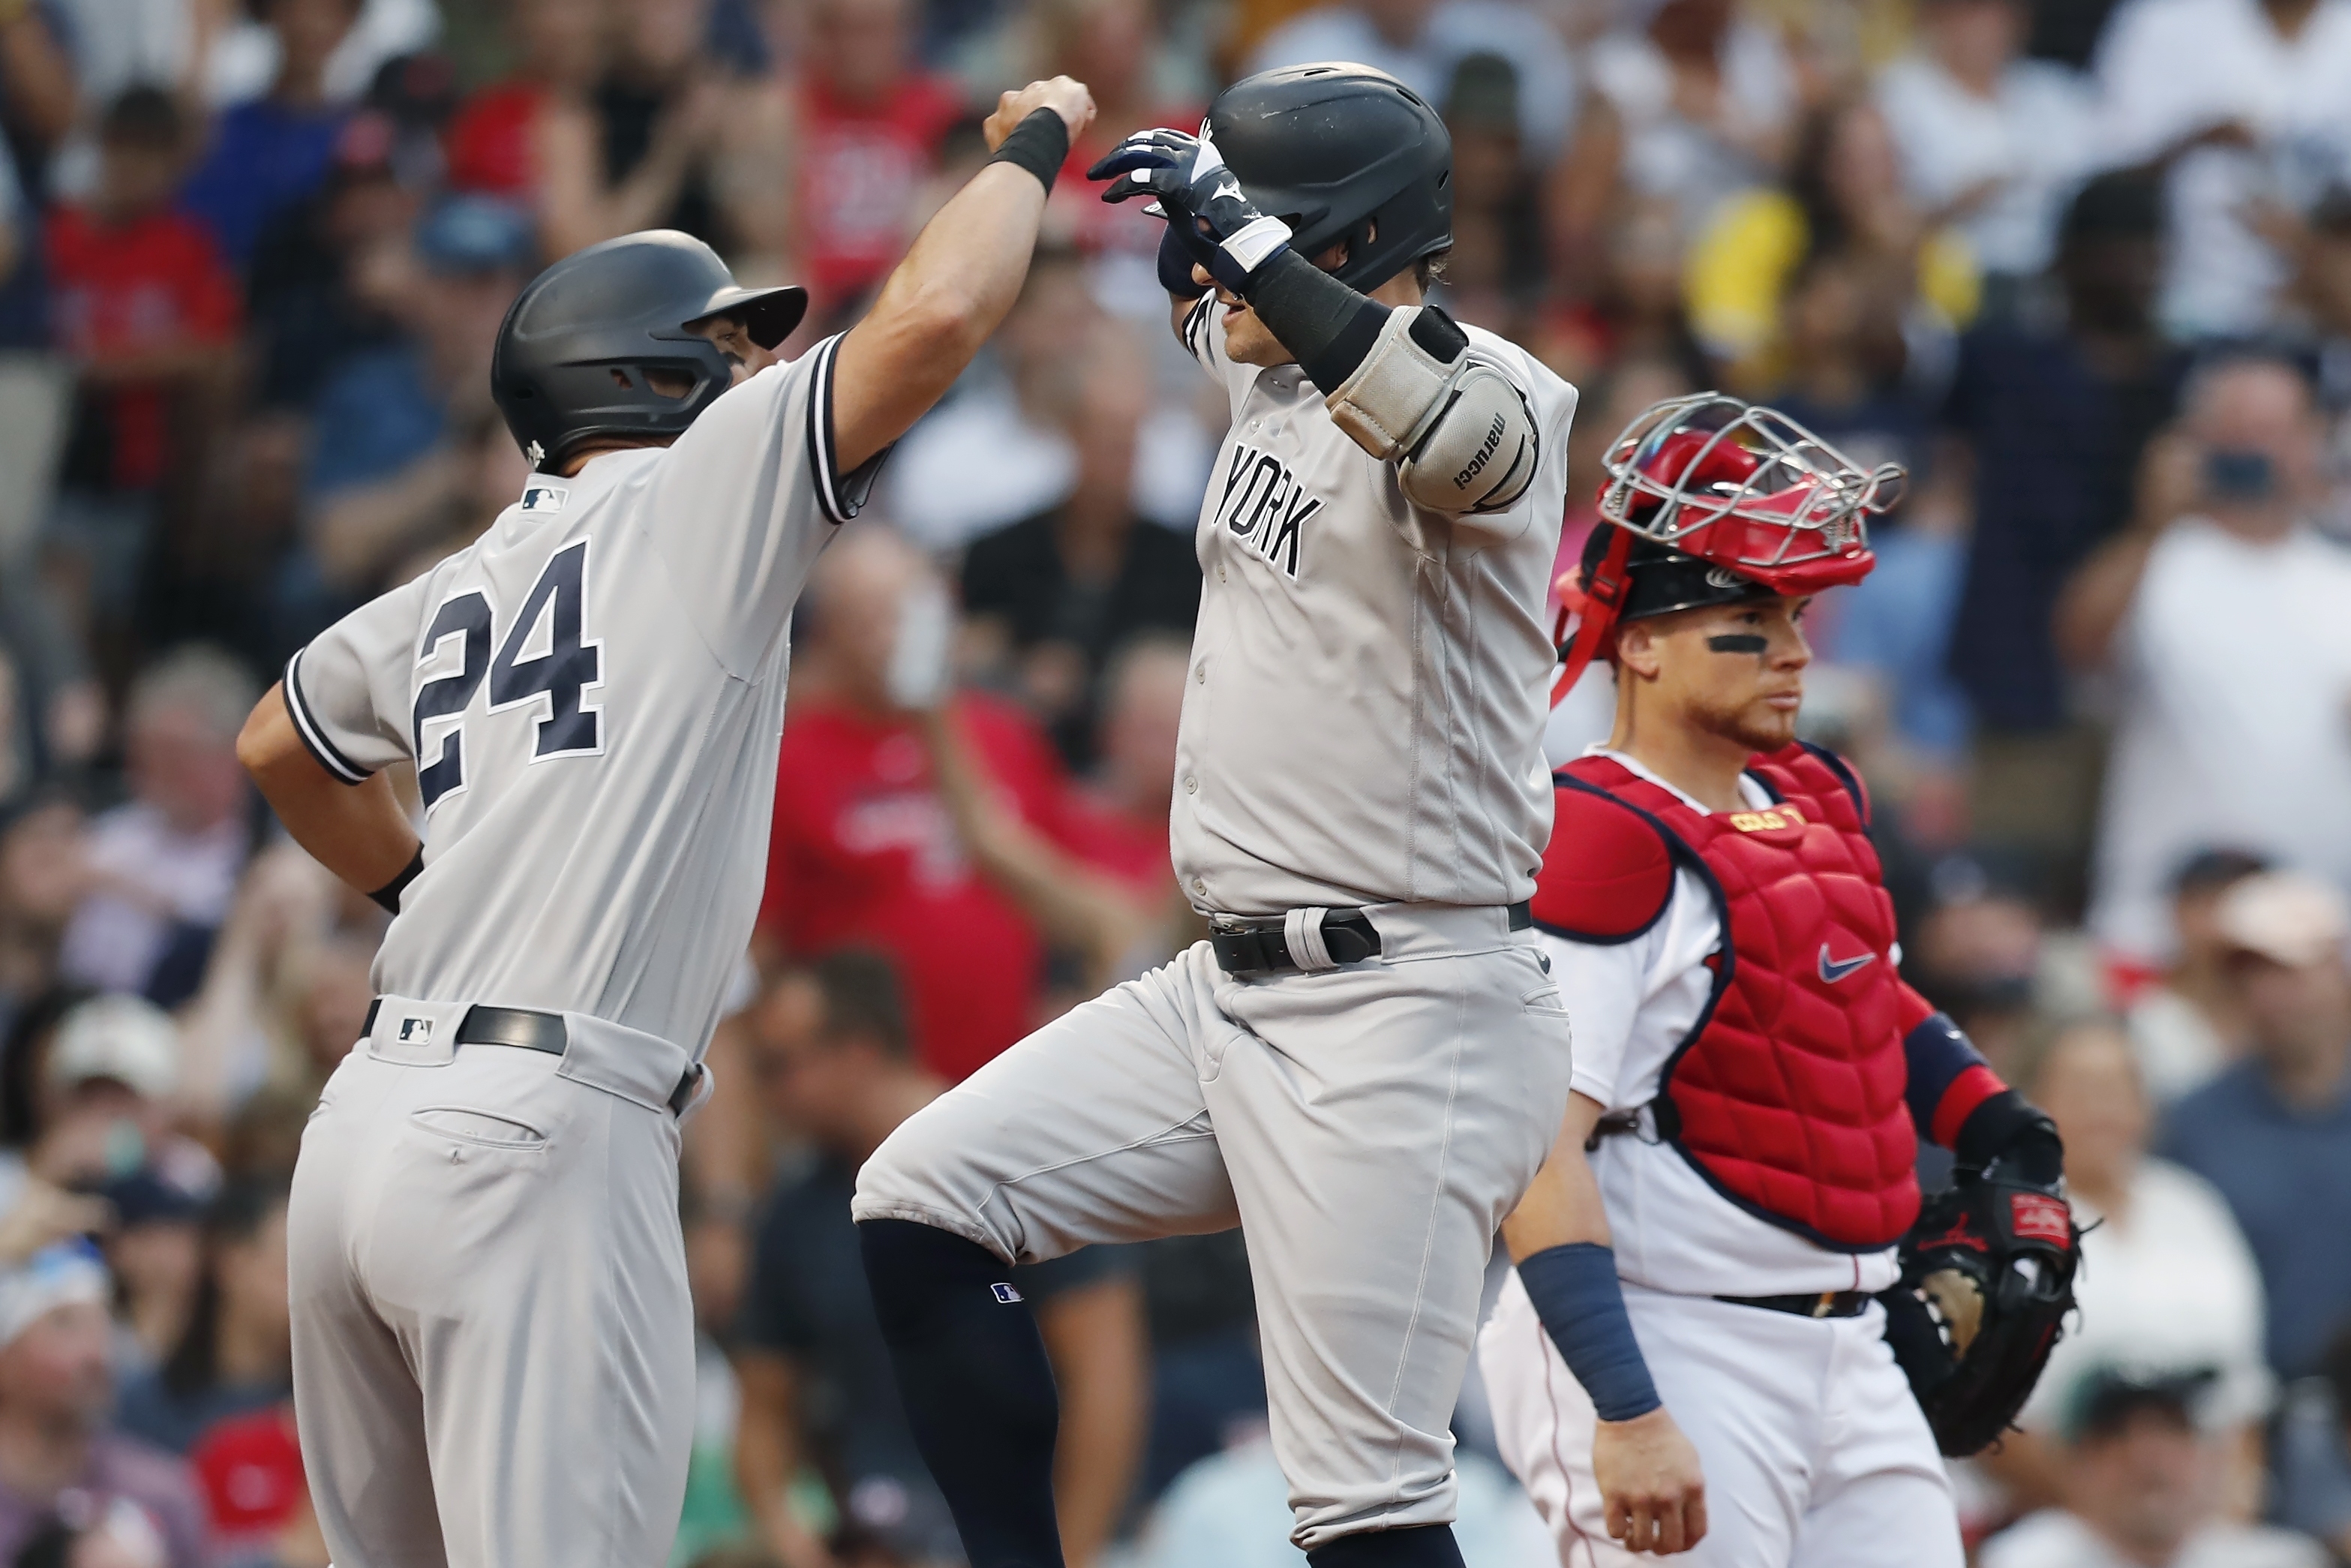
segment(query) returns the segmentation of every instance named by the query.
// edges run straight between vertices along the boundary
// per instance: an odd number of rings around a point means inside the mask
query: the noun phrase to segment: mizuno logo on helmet
[[[1828,944],[1823,943],[1819,951],[1818,974],[1825,984],[1836,984],[1876,959],[1876,952],[1867,952],[1851,958],[1839,960],[1832,958]]]

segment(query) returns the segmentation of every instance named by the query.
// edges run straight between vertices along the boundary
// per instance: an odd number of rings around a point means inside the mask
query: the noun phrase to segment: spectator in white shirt
[[[2199,1399],[2195,1380],[2142,1380],[2108,1371],[2085,1390],[2074,1422],[2072,1482],[2067,1506],[2034,1514],[1985,1544],[1979,1560],[1982,1568],[2325,1568],[2330,1560],[2323,1548],[2306,1537],[2267,1527],[2241,1524],[2215,1517],[2222,1470],[2195,1416]]]
[[[1724,200],[1778,176],[1792,149],[1798,109],[1795,70],[1776,33],[1739,15],[1735,0],[1666,0],[1642,27],[1606,35],[1591,49],[1586,74],[1593,89],[1569,150],[1553,172],[1554,246],[1574,282],[1588,286],[1602,276],[1605,246],[1625,195],[1654,202],[1671,211],[1677,232],[1686,243],[1701,232]]]
[[[2147,524],[2102,549],[2070,583],[2058,609],[2058,643],[2076,666],[2111,669],[2120,687],[2089,912],[2093,935],[2121,956],[2160,964],[2172,946],[2164,883],[2192,850],[2219,841],[2301,865],[2351,890],[2351,550],[2321,536],[2306,522],[2320,489],[2320,428],[2304,377],[2284,361],[2241,357],[2208,367],[2190,380],[2182,430],[2151,452],[2144,483],[2179,486],[2185,504],[2157,504]]]
[[[2044,61],[2020,57],[2029,21],[2022,0],[1928,0],[1919,13],[1921,48],[1891,63],[1877,78],[1876,100],[1897,142],[1910,199],[1920,209],[1953,219],[1984,273],[2018,279],[2041,272],[2053,259],[2056,226],[2065,200],[2094,165],[2093,106],[2087,86],[2071,71]]]
[[[2117,165],[2176,158],[2169,173],[2171,251],[2162,313],[2168,328],[2180,337],[2246,336],[2268,327],[2287,265],[2263,234],[2282,215],[2308,209],[2332,183],[2351,174],[2351,0],[2136,0],[2117,8],[2097,60],[2109,160]]]
[[[1538,8],[1504,0],[1358,0],[1311,9],[1278,27],[1260,43],[1247,65],[1249,73],[1311,62],[1343,60],[1365,64],[1392,75],[1433,105],[1442,105],[1460,59],[1473,53],[1499,53],[1510,60],[1520,75],[1520,131],[1531,153],[1542,162],[1559,148],[1574,119],[1578,88],[1566,44]]]
[[[2018,1086],[2054,1118],[2065,1145],[2068,1194],[2085,1233],[2076,1290],[2081,1319],[2058,1343],[2018,1422],[2022,1429],[1982,1460],[2024,1506],[2053,1502],[2065,1495],[2070,1466],[2055,1434],[2091,1378],[2118,1367],[2141,1379],[2194,1375],[2211,1379],[2198,1411],[2240,1494],[2257,1496],[2260,1458],[2257,1430],[2273,1393],[2263,1356],[2263,1293],[2256,1261],[2222,1197],[2199,1177],[2147,1154],[2155,1116],[2126,1036],[2113,1020],[2091,1017],[2057,1027]]]
[[[210,936],[225,919],[251,847],[249,786],[235,755],[235,739],[257,692],[243,668],[218,652],[193,647],[167,656],[140,677],[131,691],[126,721],[126,749],[132,800],[96,818],[89,831],[89,861],[99,887],[80,904],[65,933],[60,963],[65,978],[103,989],[145,993],[168,1007],[194,994]]]

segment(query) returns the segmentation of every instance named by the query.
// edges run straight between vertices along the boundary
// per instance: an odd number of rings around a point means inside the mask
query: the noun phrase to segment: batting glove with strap
[[[1249,298],[1254,277],[1266,263],[1287,248],[1292,233],[1284,222],[1258,211],[1209,140],[1166,128],[1136,132],[1088,171],[1088,179],[1110,182],[1102,195],[1105,202],[1117,203],[1144,196],[1155,198],[1172,232],[1220,285],[1243,299]]]

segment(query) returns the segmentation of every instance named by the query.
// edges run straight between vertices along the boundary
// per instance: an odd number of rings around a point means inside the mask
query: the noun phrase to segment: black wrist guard
[[[1370,353],[1389,314],[1388,308],[1343,283],[1292,250],[1270,258],[1253,277],[1249,303],[1270,333],[1293,355],[1310,381],[1327,394],[1343,384]]]
[[[1059,172],[1069,156],[1070,140],[1067,125],[1059,113],[1051,109],[1040,109],[1031,112],[1008,135],[989,162],[1015,164],[1036,176],[1050,194]]]
[[[369,894],[371,899],[389,913],[397,915],[400,911],[399,900],[405,888],[413,883],[424,868],[423,852],[421,845],[404,869],[389,883]]]
[[[1953,1152],[1959,1165],[1982,1169],[1998,1163],[2003,1176],[2034,1186],[2053,1188],[2063,1177],[2063,1145],[2052,1118],[2012,1089],[2006,1089],[1986,1100],[1968,1115],[1955,1139]]]

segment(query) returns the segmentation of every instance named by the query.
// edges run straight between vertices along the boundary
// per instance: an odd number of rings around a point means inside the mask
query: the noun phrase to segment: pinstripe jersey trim
[[[287,661],[281,685],[286,706],[298,737],[316,760],[331,775],[349,786],[361,784],[370,777],[370,773],[350,761],[340,751],[314,716],[301,688],[299,674],[299,650]]]
[[[829,339],[813,350],[817,360],[809,398],[808,445],[820,508],[828,519],[837,526],[848,523],[862,510],[884,461],[894,447],[894,442],[852,471],[840,472],[834,426],[834,365],[845,333]]]

